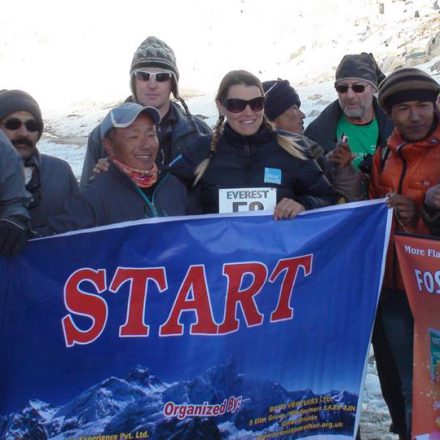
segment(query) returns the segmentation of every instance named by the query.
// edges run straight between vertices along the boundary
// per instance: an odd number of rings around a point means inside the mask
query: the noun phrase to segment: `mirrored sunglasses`
[[[229,111],[233,113],[238,113],[244,111],[248,104],[252,111],[258,112],[263,110],[265,101],[265,97],[261,96],[250,100],[246,100],[234,98],[229,98],[225,100],[223,104],[225,108]]]
[[[349,88],[350,88],[356,93],[362,93],[365,91],[366,85],[360,84],[349,85],[345,84],[335,84],[335,88],[338,93],[347,93]]]
[[[41,131],[42,127],[40,123],[35,120],[31,119],[24,122],[17,118],[8,118],[3,124],[4,127],[8,130],[14,131],[20,129],[24,123],[26,129],[30,132],[34,132]]]
[[[158,82],[163,82],[167,81],[172,78],[172,73],[168,72],[155,72],[139,71],[135,71],[134,74],[136,78],[137,79],[141,81],[148,81],[152,78],[156,80]]]

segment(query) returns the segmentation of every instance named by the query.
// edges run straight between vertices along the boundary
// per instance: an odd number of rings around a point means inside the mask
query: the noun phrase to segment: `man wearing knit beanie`
[[[331,151],[342,138],[346,139],[351,150],[355,156],[353,164],[368,174],[372,157],[378,145],[383,145],[393,129],[392,122],[380,108],[374,95],[377,91],[378,84],[384,77],[371,53],[361,52],[363,53],[345,55],[337,67],[335,75],[335,89],[338,95],[338,99],[325,108],[317,118],[309,124],[305,132],[306,136],[322,145],[327,151]]]
[[[262,83],[265,94],[265,104],[264,108],[265,114],[271,122],[281,129],[292,132],[302,134],[304,130],[303,121],[305,117],[304,113],[300,110],[301,102],[297,93],[287,80],[279,79],[275,81],[266,81]]]
[[[165,42],[154,36],[149,36],[139,45],[134,54],[130,68],[130,80],[131,96],[126,100],[136,102],[144,106],[153,106],[160,112],[161,122],[156,126],[160,149],[157,158],[158,165],[168,165],[177,157],[183,145],[192,145],[200,136],[212,133],[210,128],[200,119],[190,114],[186,104],[180,95],[178,85],[179,73],[174,52]],[[106,153],[100,138],[98,125],[90,134],[80,182],[81,188],[85,187],[93,177],[95,166],[100,159],[106,157]],[[106,169],[106,162],[101,161],[98,170]],[[171,92],[178,103],[171,100]]]
[[[416,234],[425,234],[430,233],[423,217],[424,202],[431,189],[440,182],[440,125],[435,110],[435,103],[440,90],[440,86],[430,75],[416,68],[401,68],[393,72],[380,84],[378,98],[381,106],[390,116],[395,125],[394,129],[385,146],[379,148],[374,156],[369,190],[371,199],[386,197],[388,206],[393,209],[393,232],[398,231]],[[412,363],[413,322],[399,268],[395,259],[395,249],[392,237],[389,246],[380,305],[383,328],[382,337],[388,342],[401,384],[400,392],[405,404],[405,418],[406,428],[402,438],[411,439],[412,393]],[[381,368],[387,368],[386,364],[382,363]]]
[[[20,90],[1,90],[0,95],[0,127],[9,139],[21,157],[24,167],[26,188],[29,199],[27,205],[30,213],[33,226],[44,224],[49,213],[60,209],[66,198],[78,192],[78,184],[68,163],[60,159],[39,153],[37,143],[43,133],[43,121],[40,109],[35,99],[25,92]]]

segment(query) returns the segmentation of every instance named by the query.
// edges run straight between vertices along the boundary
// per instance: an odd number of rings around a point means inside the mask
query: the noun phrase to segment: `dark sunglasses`
[[[238,113],[244,111],[248,104],[252,111],[258,112],[263,110],[265,101],[265,97],[261,96],[250,100],[247,100],[232,98],[225,99],[223,104],[225,108],[229,111],[233,113]]]
[[[7,130],[11,130],[14,131],[20,129],[23,124],[25,125],[26,129],[30,132],[34,132],[41,131],[42,127],[40,123],[35,120],[31,119],[24,122],[17,118],[8,118],[3,124],[3,125]]]
[[[348,89],[350,88],[356,93],[362,93],[365,91],[366,85],[359,84],[355,84],[351,86],[344,84],[335,84],[335,88],[338,93],[347,93]]]
[[[148,81],[152,78],[153,78],[158,82],[164,82],[169,80],[172,76],[172,74],[168,72],[155,72],[139,71],[135,71],[134,74],[136,78],[137,79],[143,81]]]

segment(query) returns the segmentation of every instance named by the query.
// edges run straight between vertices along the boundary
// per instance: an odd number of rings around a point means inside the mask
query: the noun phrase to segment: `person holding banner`
[[[274,219],[283,219],[292,218],[302,211],[334,204],[339,197],[315,161],[307,158],[306,148],[300,136],[277,132],[264,114],[264,92],[262,84],[256,76],[244,70],[235,70],[226,74],[220,84],[216,99],[219,117],[212,137],[201,138],[192,148],[182,148],[182,154],[173,165],[171,171],[186,183],[198,196],[203,213],[225,213],[265,209],[274,210]]]
[[[153,107],[144,107],[135,103],[124,103],[109,112],[100,125],[100,134],[110,161],[108,171],[99,174],[93,183],[84,189],[77,195],[67,200],[63,212],[48,219],[47,226],[37,229],[41,235],[46,235],[151,217],[185,215],[187,207],[187,193],[184,185],[169,173],[161,171],[155,163],[159,148],[155,127],[160,122],[160,113]]]
[[[6,135],[0,129],[0,256],[12,256],[17,254],[25,247],[29,232],[30,217],[28,211],[25,207],[27,199],[25,191],[25,185],[23,165],[21,159]]]
[[[435,110],[435,102],[440,89],[439,85],[430,75],[416,68],[402,68],[396,70],[380,84],[378,97],[380,104],[394,122],[395,128],[384,147],[379,148],[374,157],[370,185],[370,198],[386,197],[388,206],[394,210],[393,230],[419,234],[429,234],[428,229],[421,215],[423,204],[427,190],[440,181],[440,125]],[[401,392],[405,402],[405,415],[406,431],[402,438],[411,439],[413,340],[413,320],[395,254],[395,245],[392,237],[389,246],[382,293],[378,313],[383,325],[383,337],[389,345],[397,368],[402,386]],[[386,367],[385,363],[379,363],[382,367]]]

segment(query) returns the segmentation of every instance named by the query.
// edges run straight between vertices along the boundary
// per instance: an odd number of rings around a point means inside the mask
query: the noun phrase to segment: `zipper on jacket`
[[[137,192],[138,192],[145,202],[150,210],[152,217],[160,217],[159,211],[157,210],[155,201],[156,195],[158,191],[164,183],[165,181],[169,176],[169,174],[166,174],[159,182],[156,187],[153,191],[151,198],[151,201],[146,195],[138,186],[133,183]],[[162,208],[161,212],[163,217],[168,215],[168,214]]]
[[[245,158],[248,162],[250,159],[250,147],[247,141],[246,141],[244,145],[244,148]]]
[[[140,188],[136,185],[135,186],[136,190],[143,199],[150,210],[152,217],[159,217],[158,213],[153,201],[150,201],[149,199]],[[153,194],[154,196],[154,191]]]
[[[399,181],[397,189],[397,194],[402,194],[403,181],[406,175],[407,167],[407,162],[403,157],[401,153],[402,148],[408,143],[403,143],[396,148],[397,153],[402,162],[403,165],[401,174],[399,178]],[[394,290],[399,290],[397,284],[397,276],[398,266],[397,262],[398,260],[396,247],[394,245],[393,254],[393,278]],[[396,229],[398,229],[397,227],[396,225]]]

